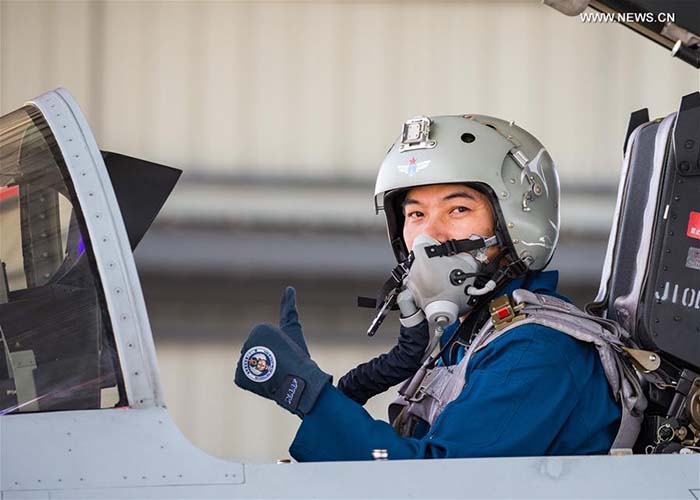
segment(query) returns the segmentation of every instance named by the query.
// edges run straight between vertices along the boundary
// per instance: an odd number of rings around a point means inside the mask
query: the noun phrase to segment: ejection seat
[[[635,362],[645,385],[648,406],[640,435],[634,449],[635,453],[686,453],[700,451],[700,92],[683,97],[678,111],[660,119],[650,120],[647,108],[632,113],[624,146],[624,158],[614,219],[598,294],[594,302],[588,306],[588,311],[617,321],[629,332],[633,341],[648,352],[640,352]]]

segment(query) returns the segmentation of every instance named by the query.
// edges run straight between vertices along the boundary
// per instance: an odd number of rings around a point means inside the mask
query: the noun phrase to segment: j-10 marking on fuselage
[[[655,296],[658,303],[668,302],[670,297],[670,302],[674,304],[680,303],[683,306],[689,308],[700,309],[700,289],[696,289],[691,287],[686,287],[681,290],[681,285],[667,281],[664,286],[662,293],[656,292]]]

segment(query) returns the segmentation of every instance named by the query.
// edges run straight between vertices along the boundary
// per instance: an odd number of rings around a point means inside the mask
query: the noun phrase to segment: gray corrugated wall
[[[677,107],[679,96],[698,89],[698,71],[670,57],[669,52],[616,24],[584,24],[577,18],[568,18],[536,1],[400,2],[19,2],[2,0],[0,106],[4,113],[22,104],[23,100],[60,84],[69,88],[83,105],[102,147],[202,172],[353,178],[373,178],[379,161],[405,118],[417,114],[480,112],[511,118],[534,132],[550,149],[566,181],[615,182],[629,111],[650,105],[652,114],[665,114]]]

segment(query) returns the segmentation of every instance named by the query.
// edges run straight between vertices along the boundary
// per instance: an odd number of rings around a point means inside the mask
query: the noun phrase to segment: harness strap
[[[616,323],[609,320],[588,315],[572,304],[554,297],[536,294],[526,290],[520,289],[513,292],[514,300],[526,317],[498,330],[491,319],[487,320],[472,341],[463,358],[458,365],[437,372],[429,370],[418,374],[403,387],[412,389],[394,403],[402,406],[398,422],[393,422],[398,430],[405,432],[411,428],[410,419],[412,415],[425,420],[431,425],[447,404],[456,398],[463,389],[468,364],[473,355],[498,338],[515,328],[527,324],[537,324],[555,329],[576,339],[595,345],[607,380],[616,399],[622,407],[620,426],[611,449],[632,448],[640,431],[643,414],[647,404],[638,375],[627,360],[623,347],[631,344],[628,333]],[[394,405],[393,414],[399,413]]]
[[[632,344],[627,332],[616,322],[586,314],[575,306],[555,297],[535,294],[529,291],[521,289],[513,292],[513,297],[516,302],[526,304],[525,311],[530,312],[530,317],[519,324],[535,323],[550,327],[563,332],[579,340],[592,343],[596,346],[606,377],[617,400],[621,405],[622,410],[620,427],[612,445],[612,450],[622,448],[632,448],[640,432],[643,415],[648,403],[642,389],[640,380],[630,362],[625,362],[626,354],[622,348]]]

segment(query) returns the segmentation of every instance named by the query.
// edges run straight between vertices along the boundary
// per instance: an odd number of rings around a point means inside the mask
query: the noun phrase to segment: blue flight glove
[[[315,362],[310,359],[295,304],[295,292],[293,288],[287,288],[283,297],[281,307],[280,328],[267,324],[261,324],[254,327],[241,350],[241,356],[237,364],[234,381],[237,386],[274,401],[287,410],[303,418],[313,407],[325,385],[332,381],[332,377],[321,370]]]

